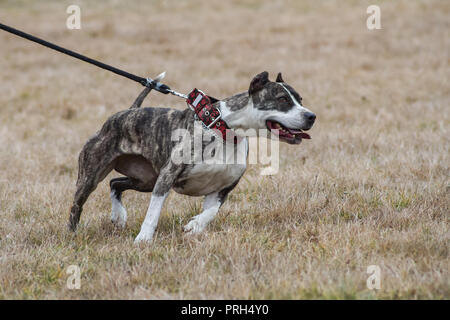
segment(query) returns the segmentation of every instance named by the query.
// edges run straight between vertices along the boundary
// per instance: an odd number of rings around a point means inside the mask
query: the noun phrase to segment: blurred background
[[[180,227],[201,209],[201,200],[172,194],[161,217],[158,239],[151,248],[137,250],[132,244],[148,205],[149,194],[128,193],[124,198],[130,219],[124,231],[113,230],[109,222],[108,181],[103,182],[84,207],[81,230],[72,239],[65,228],[77,174],[77,158],[83,144],[114,113],[129,107],[142,89],[139,84],[1,31],[0,40],[0,257],[0,297],[39,298],[125,298],[160,297],[183,298],[449,298],[448,268],[450,44],[450,1],[412,1],[293,1],[217,1],[149,0],[129,1],[50,1],[0,0],[0,22],[138,75],[152,77],[167,70],[164,82],[177,91],[187,92],[196,87],[219,99],[247,90],[253,75],[268,70],[272,81],[282,71],[284,80],[300,93],[306,106],[318,115],[310,139],[297,146],[281,145],[280,174],[261,178],[257,165],[250,167],[206,235],[199,240],[185,239]],[[85,285],[76,293],[66,290],[63,268],[72,262],[81,264]],[[367,264],[380,264],[385,280],[381,292],[368,291],[365,284]],[[186,108],[183,99],[151,92],[143,106]],[[74,4],[81,6],[81,30],[70,30],[66,28],[67,6]],[[381,8],[381,30],[368,30],[366,8],[373,3]]]

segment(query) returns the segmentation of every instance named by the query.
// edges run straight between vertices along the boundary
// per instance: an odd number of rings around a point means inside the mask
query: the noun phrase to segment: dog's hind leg
[[[126,177],[122,177],[118,178],[110,180],[110,187],[111,191],[110,195],[111,199],[111,221],[116,225],[123,228],[125,226],[127,218],[127,214],[126,210],[123,206],[121,201],[121,197],[122,193],[127,186],[130,181],[130,179]]]
[[[82,208],[89,196],[96,188],[99,182],[101,182],[113,168],[113,161],[115,157],[113,153],[104,152],[105,146],[109,144],[109,141],[100,141],[97,137],[93,137],[83,148],[79,157],[79,168],[75,194],[73,204],[71,208],[69,220],[69,226],[70,230],[75,231],[80,219]]]
[[[111,221],[120,227],[124,227],[126,223],[127,219],[127,212],[122,203],[122,193],[126,190],[130,190],[130,189],[142,192],[152,192],[154,184],[146,184],[136,179],[131,178],[127,177],[118,177],[120,178],[115,178],[110,181],[111,195],[111,203],[112,207],[111,214]]]

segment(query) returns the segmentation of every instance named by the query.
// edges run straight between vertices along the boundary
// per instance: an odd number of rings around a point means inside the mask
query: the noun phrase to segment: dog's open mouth
[[[292,144],[296,144],[300,143],[302,139],[311,139],[310,135],[304,132],[300,129],[291,129],[284,126],[278,122],[270,120],[266,120],[266,125],[269,130],[275,134],[278,132],[278,135],[280,139]]]

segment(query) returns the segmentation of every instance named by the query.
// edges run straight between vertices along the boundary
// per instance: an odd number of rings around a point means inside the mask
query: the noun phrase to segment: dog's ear
[[[276,82],[284,82],[284,79],[283,81],[281,72],[279,72],[276,79]]]
[[[265,84],[269,82],[268,76],[268,72],[266,71],[263,72],[255,76],[251,82],[249,89],[249,91],[248,89],[250,95],[260,90],[264,87]]]

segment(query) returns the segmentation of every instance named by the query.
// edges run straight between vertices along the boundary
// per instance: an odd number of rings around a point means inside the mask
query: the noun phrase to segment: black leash
[[[195,89],[188,95],[183,94],[171,89],[166,85],[160,82],[165,73],[160,74],[155,80],[148,78],[143,78],[98,61],[85,56],[65,48],[59,46],[16,29],[0,23],[0,29],[21,37],[80,60],[87,62],[96,66],[132,80],[138,82],[146,87],[130,108],[139,108],[145,98],[152,88],[164,94],[170,93],[181,98],[185,99],[191,109],[196,114],[196,118],[200,120],[207,129],[211,128],[216,129],[221,133],[221,137],[226,141],[226,131],[229,129],[225,122],[221,119],[222,115],[219,109],[211,104],[220,101],[207,95],[199,90]],[[236,143],[236,136],[233,142]]]
[[[167,85],[157,82],[150,78],[146,78],[140,77],[135,75],[98,61],[85,56],[70,50],[66,49],[54,44],[29,34],[8,26],[0,23],[0,29],[26,39],[37,43],[49,48],[78,59],[87,62],[96,66],[132,80],[138,82],[142,85],[156,90],[164,94],[172,93],[176,95],[176,92],[170,89]]]

